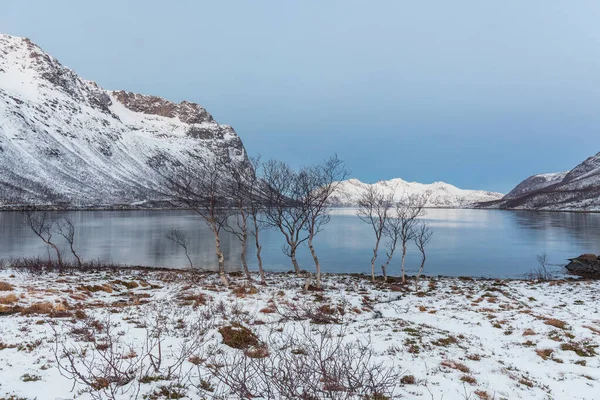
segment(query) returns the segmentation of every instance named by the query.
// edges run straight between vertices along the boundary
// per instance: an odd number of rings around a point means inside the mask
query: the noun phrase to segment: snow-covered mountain
[[[158,97],[102,89],[96,83],[82,79],[73,71],[65,67],[26,38],[0,35],[0,207],[17,204],[60,204],[76,207],[151,205],[161,199],[161,180],[157,170],[168,165],[191,165],[206,157],[246,158],[246,154],[241,140],[230,126],[219,125],[206,110],[197,104],[188,102],[174,103]]]
[[[415,182],[407,182],[401,179],[394,179],[386,181],[381,181],[372,184],[364,183],[356,179],[351,179],[340,182],[331,198],[332,204],[339,206],[357,206],[360,198],[370,186],[374,186],[383,193],[388,194],[393,193],[396,201],[400,200],[405,196],[428,193],[428,198],[427,207],[450,208],[466,208],[480,202],[497,200],[502,198],[503,194],[493,192],[477,190],[464,190],[443,182],[435,182],[431,184],[423,184]]]
[[[594,156],[590,157],[568,172],[535,175],[528,178],[519,184],[500,201],[482,204],[483,207],[514,209],[555,210],[578,211],[600,211],[600,152]]]

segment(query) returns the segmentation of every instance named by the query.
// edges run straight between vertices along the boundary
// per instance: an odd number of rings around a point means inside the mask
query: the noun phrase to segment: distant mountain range
[[[590,157],[571,170],[566,172],[534,175],[523,181],[499,201],[483,203],[478,206],[486,208],[519,209],[565,211],[600,211],[600,152],[594,156]]]
[[[364,183],[356,179],[351,179],[341,182],[331,197],[332,204],[339,206],[344,206],[349,207],[358,205],[359,200],[362,194],[372,185],[385,194],[393,194],[395,200],[400,200],[402,197],[415,194],[423,194],[428,193],[428,198],[427,207],[448,208],[469,208],[474,207],[477,203],[502,199],[504,194],[479,190],[464,190],[443,182],[435,182],[431,184],[423,184],[415,182],[407,182],[401,179],[395,179],[384,181],[380,181],[372,184]]]
[[[0,208],[32,204],[43,204],[66,208],[137,207],[153,207],[164,203],[162,180],[158,171],[168,165],[193,165],[208,157],[217,157],[229,160],[248,158],[242,142],[231,126],[218,124],[202,106],[189,102],[174,103],[159,97],[102,89],[95,83],[81,78],[28,39],[0,34]],[[477,190],[464,190],[442,182],[423,184],[395,179],[371,184],[399,199],[404,195],[430,192],[427,206],[460,208],[471,207],[514,209],[600,211],[600,152],[567,172],[535,175],[522,182],[505,196],[499,193]],[[355,206],[369,184],[352,179],[342,182],[332,198],[333,204],[340,206]]]
[[[174,103],[158,97],[102,89],[95,83],[81,78],[26,38],[0,35],[0,207],[24,204],[45,204],[72,207],[122,207],[150,206],[161,201],[161,180],[157,169],[169,165],[192,165],[205,157],[223,157],[229,159],[245,159],[246,153],[242,142],[231,126],[218,124],[206,110],[197,104],[188,102]]]

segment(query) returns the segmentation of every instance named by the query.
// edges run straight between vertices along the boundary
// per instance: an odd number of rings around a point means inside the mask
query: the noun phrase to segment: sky
[[[202,1],[106,0],[94,2],[59,0],[0,0],[0,32],[28,37],[81,76],[104,87],[160,96],[175,101],[187,100],[202,104],[220,123],[234,126],[250,154],[278,158],[297,166],[314,163],[335,153],[344,160],[352,176],[366,182],[395,178],[426,183],[444,181],[466,189],[482,189],[506,192],[531,174],[568,170],[600,150],[600,1],[505,0],[499,3],[477,0],[432,1],[236,0]]]

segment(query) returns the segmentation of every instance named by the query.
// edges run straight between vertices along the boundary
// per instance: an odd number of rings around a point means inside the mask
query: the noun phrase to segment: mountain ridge
[[[387,180],[382,180],[371,184],[362,182],[354,178],[340,182],[331,197],[331,203],[336,206],[345,207],[357,206],[360,197],[370,186],[374,186],[385,194],[389,194],[394,193],[394,201],[400,200],[403,196],[417,194],[428,194],[428,200],[426,206],[432,208],[469,208],[480,202],[485,201],[497,200],[504,195],[500,193],[478,190],[470,190],[460,189],[448,183],[438,181],[430,184],[424,184],[416,182],[408,182],[398,178]]]
[[[155,206],[163,201],[160,171],[164,166],[196,163],[208,157],[218,157],[230,160],[248,158],[242,141],[231,126],[218,124],[207,110],[198,104],[186,101],[177,103],[155,96],[132,93],[121,90],[105,90],[92,81],[85,80],[26,38],[0,34],[0,208],[37,204],[74,208]]]
[[[532,175],[520,183],[504,197],[498,201],[480,203],[478,207],[485,208],[518,209],[553,211],[600,211],[600,152],[588,158],[569,171],[558,173]]]

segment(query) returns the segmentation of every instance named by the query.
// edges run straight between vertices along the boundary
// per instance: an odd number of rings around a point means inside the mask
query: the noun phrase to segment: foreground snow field
[[[403,287],[395,283],[373,285],[363,276],[325,275],[324,291],[302,291],[303,281],[289,274],[268,274],[268,286],[250,285],[242,277],[233,277],[230,289],[219,285],[217,275],[192,274],[187,272],[135,270],[32,274],[7,269],[0,271],[0,399],[137,398],[153,399],[170,398],[291,398],[280,394],[302,381],[306,392],[310,382],[328,398],[385,399],[389,398],[464,399],[597,399],[600,392],[600,317],[598,305],[600,281],[559,281],[547,283],[459,278],[430,278]],[[302,366],[318,359],[325,373],[309,371]],[[346,378],[356,372],[354,398],[348,392]],[[256,371],[263,371],[269,378],[261,379]],[[336,372],[344,376],[336,381]]]

